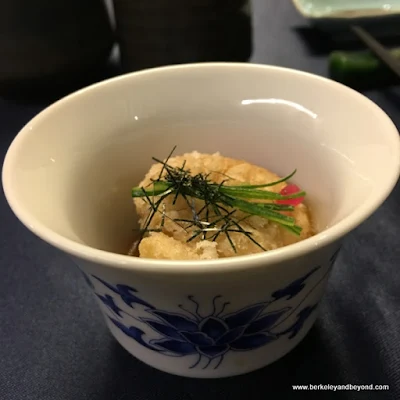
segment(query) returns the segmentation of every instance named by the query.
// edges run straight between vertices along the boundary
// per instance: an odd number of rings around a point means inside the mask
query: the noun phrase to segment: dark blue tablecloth
[[[212,381],[193,380],[175,377],[156,371],[138,361],[121,348],[109,334],[92,296],[67,257],[35,237],[20,224],[10,210],[2,193],[0,197],[1,238],[0,243],[0,400],[205,400],[235,399],[310,398],[310,392],[293,392],[292,384],[330,384],[334,385],[379,384],[391,386],[389,391],[367,391],[313,392],[322,399],[400,399],[400,184],[389,198],[371,218],[350,235],[338,259],[316,324],[304,341],[289,355],[262,370],[241,377]],[[254,55],[251,61],[295,68],[323,75],[327,75],[327,56],[308,43],[301,30],[306,24],[288,0],[255,0],[253,4],[254,22]],[[22,125],[46,106],[46,102],[28,100],[23,103],[0,99],[0,151],[2,160],[10,143]],[[400,128],[400,92],[399,87],[365,93],[386,111]]]

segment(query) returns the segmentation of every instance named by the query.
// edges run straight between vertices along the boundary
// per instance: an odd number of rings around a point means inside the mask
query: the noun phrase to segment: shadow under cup
[[[258,164],[284,177],[297,168],[293,181],[307,192],[307,199],[322,239],[325,231],[366,206],[377,191],[386,192],[389,185],[376,165],[395,162],[387,160],[397,155],[388,140],[380,142],[375,132],[393,128],[389,119],[382,118],[382,111],[361,96],[338,89],[339,85],[306,74],[275,68],[205,66],[169,68],[135,74],[104,83],[56,103],[51,111],[38,117],[24,128],[24,138],[17,145],[13,189],[20,206],[42,225],[65,238],[90,247],[125,255],[135,237],[136,218],[130,192],[141,180],[153,162],[152,157],[164,159],[176,145],[175,154],[194,151],[220,154]],[[306,239],[315,242],[315,249],[297,259],[284,260],[253,271],[244,265],[242,272],[231,271],[228,262],[216,272],[192,274],[182,270],[169,275],[160,270],[149,272],[109,267],[100,258],[90,261],[77,257],[78,263],[90,277],[90,284],[100,296],[100,304],[112,333],[123,346],[140,359],[163,370],[181,375],[200,377],[215,377],[235,375],[259,368],[281,357],[298,343],[312,325],[315,316],[299,325],[301,309],[287,320],[289,327],[298,327],[299,335],[293,340],[255,352],[258,357],[238,355],[236,361],[214,370],[190,369],[185,358],[167,359],[143,345],[141,335],[128,339],[139,331],[119,324],[118,309],[129,307],[124,312],[131,312],[130,304],[136,289],[151,307],[177,312],[186,296],[196,295],[197,301],[210,306],[209,315],[217,319],[215,299],[221,296],[233,300],[240,294],[236,307],[239,311],[263,301],[271,295],[277,300],[287,302],[269,312],[275,315],[283,310],[301,306],[314,310],[323,293],[327,277],[341,239],[349,232],[345,230],[335,240],[319,250],[317,238]],[[313,273],[311,285],[323,284],[306,300],[295,296],[305,287],[304,281]],[[121,298],[116,309],[104,300],[117,293]],[[126,292],[120,292],[116,284],[132,287]],[[189,343],[203,357],[198,344]],[[363,213],[359,222],[369,216]]]

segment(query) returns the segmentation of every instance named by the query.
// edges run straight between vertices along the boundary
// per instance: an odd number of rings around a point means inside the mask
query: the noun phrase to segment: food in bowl
[[[219,153],[207,154],[194,151],[177,156],[172,157],[172,152],[166,160],[157,160],[137,187],[132,190],[132,194],[139,219],[140,233],[128,254],[144,258],[182,260],[204,260],[252,254],[275,249],[303,240],[314,235],[315,231],[309,207],[304,202],[305,192],[287,181],[295,174],[282,178],[269,170],[242,160],[225,157]]]
[[[3,171],[4,192],[11,207],[21,222],[50,245],[71,257],[83,272],[99,306],[93,303],[93,324],[100,323],[94,308],[100,310],[113,337],[131,354],[151,367],[177,375],[195,378],[220,378],[241,375],[269,365],[292,351],[303,339],[315,323],[339,249],[347,235],[374,213],[390,194],[398,180],[400,169],[399,131],[382,110],[360,94],[334,82],[305,72],[248,64],[192,64],[142,71],[95,85],[58,102],[30,121],[15,138],[6,156]],[[127,249],[133,241],[133,204],[128,192],[143,180],[152,156],[165,157],[177,142],[180,154],[194,150],[207,155],[219,149],[226,156],[249,161],[284,176],[296,168],[297,172],[292,181],[307,191],[306,199],[318,231],[316,235],[289,246],[248,256],[179,261],[126,256]],[[78,302],[74,312],[82,312]]]

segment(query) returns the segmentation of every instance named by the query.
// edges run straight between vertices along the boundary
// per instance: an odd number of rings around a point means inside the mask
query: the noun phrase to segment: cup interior
[[[125,254],[135,236],[136,218],[130,192],[132,187],[137,185],[153,162],[152,157],[165,158],[176,144],[176,154],[193,151],[212,153],[219,152],[223,155],[245,160],[267,168],[282,176],[298,170],[292,181],[304,188],[319,234],[358,212],[361,223],[388,195],[399,173],[399,144],[396,130],[389,118],[374,104],[359,94],[339,84],[301,72],[265,66],[228,64],[206,64],[163,68],[127,75],[90,87],[61,100],[47,109],[25,126],[12,145],[7,156],[3,174],[7,198],[24,223],[34,230],[43,226],[68,239],[98,249]]]

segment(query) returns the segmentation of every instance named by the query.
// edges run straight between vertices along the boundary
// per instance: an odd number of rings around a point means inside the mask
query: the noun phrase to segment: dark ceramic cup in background
[[[42,85],[63,86],[82,79],[85,74],[90,75],[94,69],[99,68],[107,62],[114,40],[113,33],[109,17],[103,0],[13,0],[1,2],[0,9],[0,95],[9,90],[23,90],[29,87],[42,87]]]
[[[250,15],[250,2],[245,0],[114,0],[117,36],[120,47],[123,71],[129,71],[172,64],[213,61],[248,61],[251,55],[252,47],[252,29]]]

